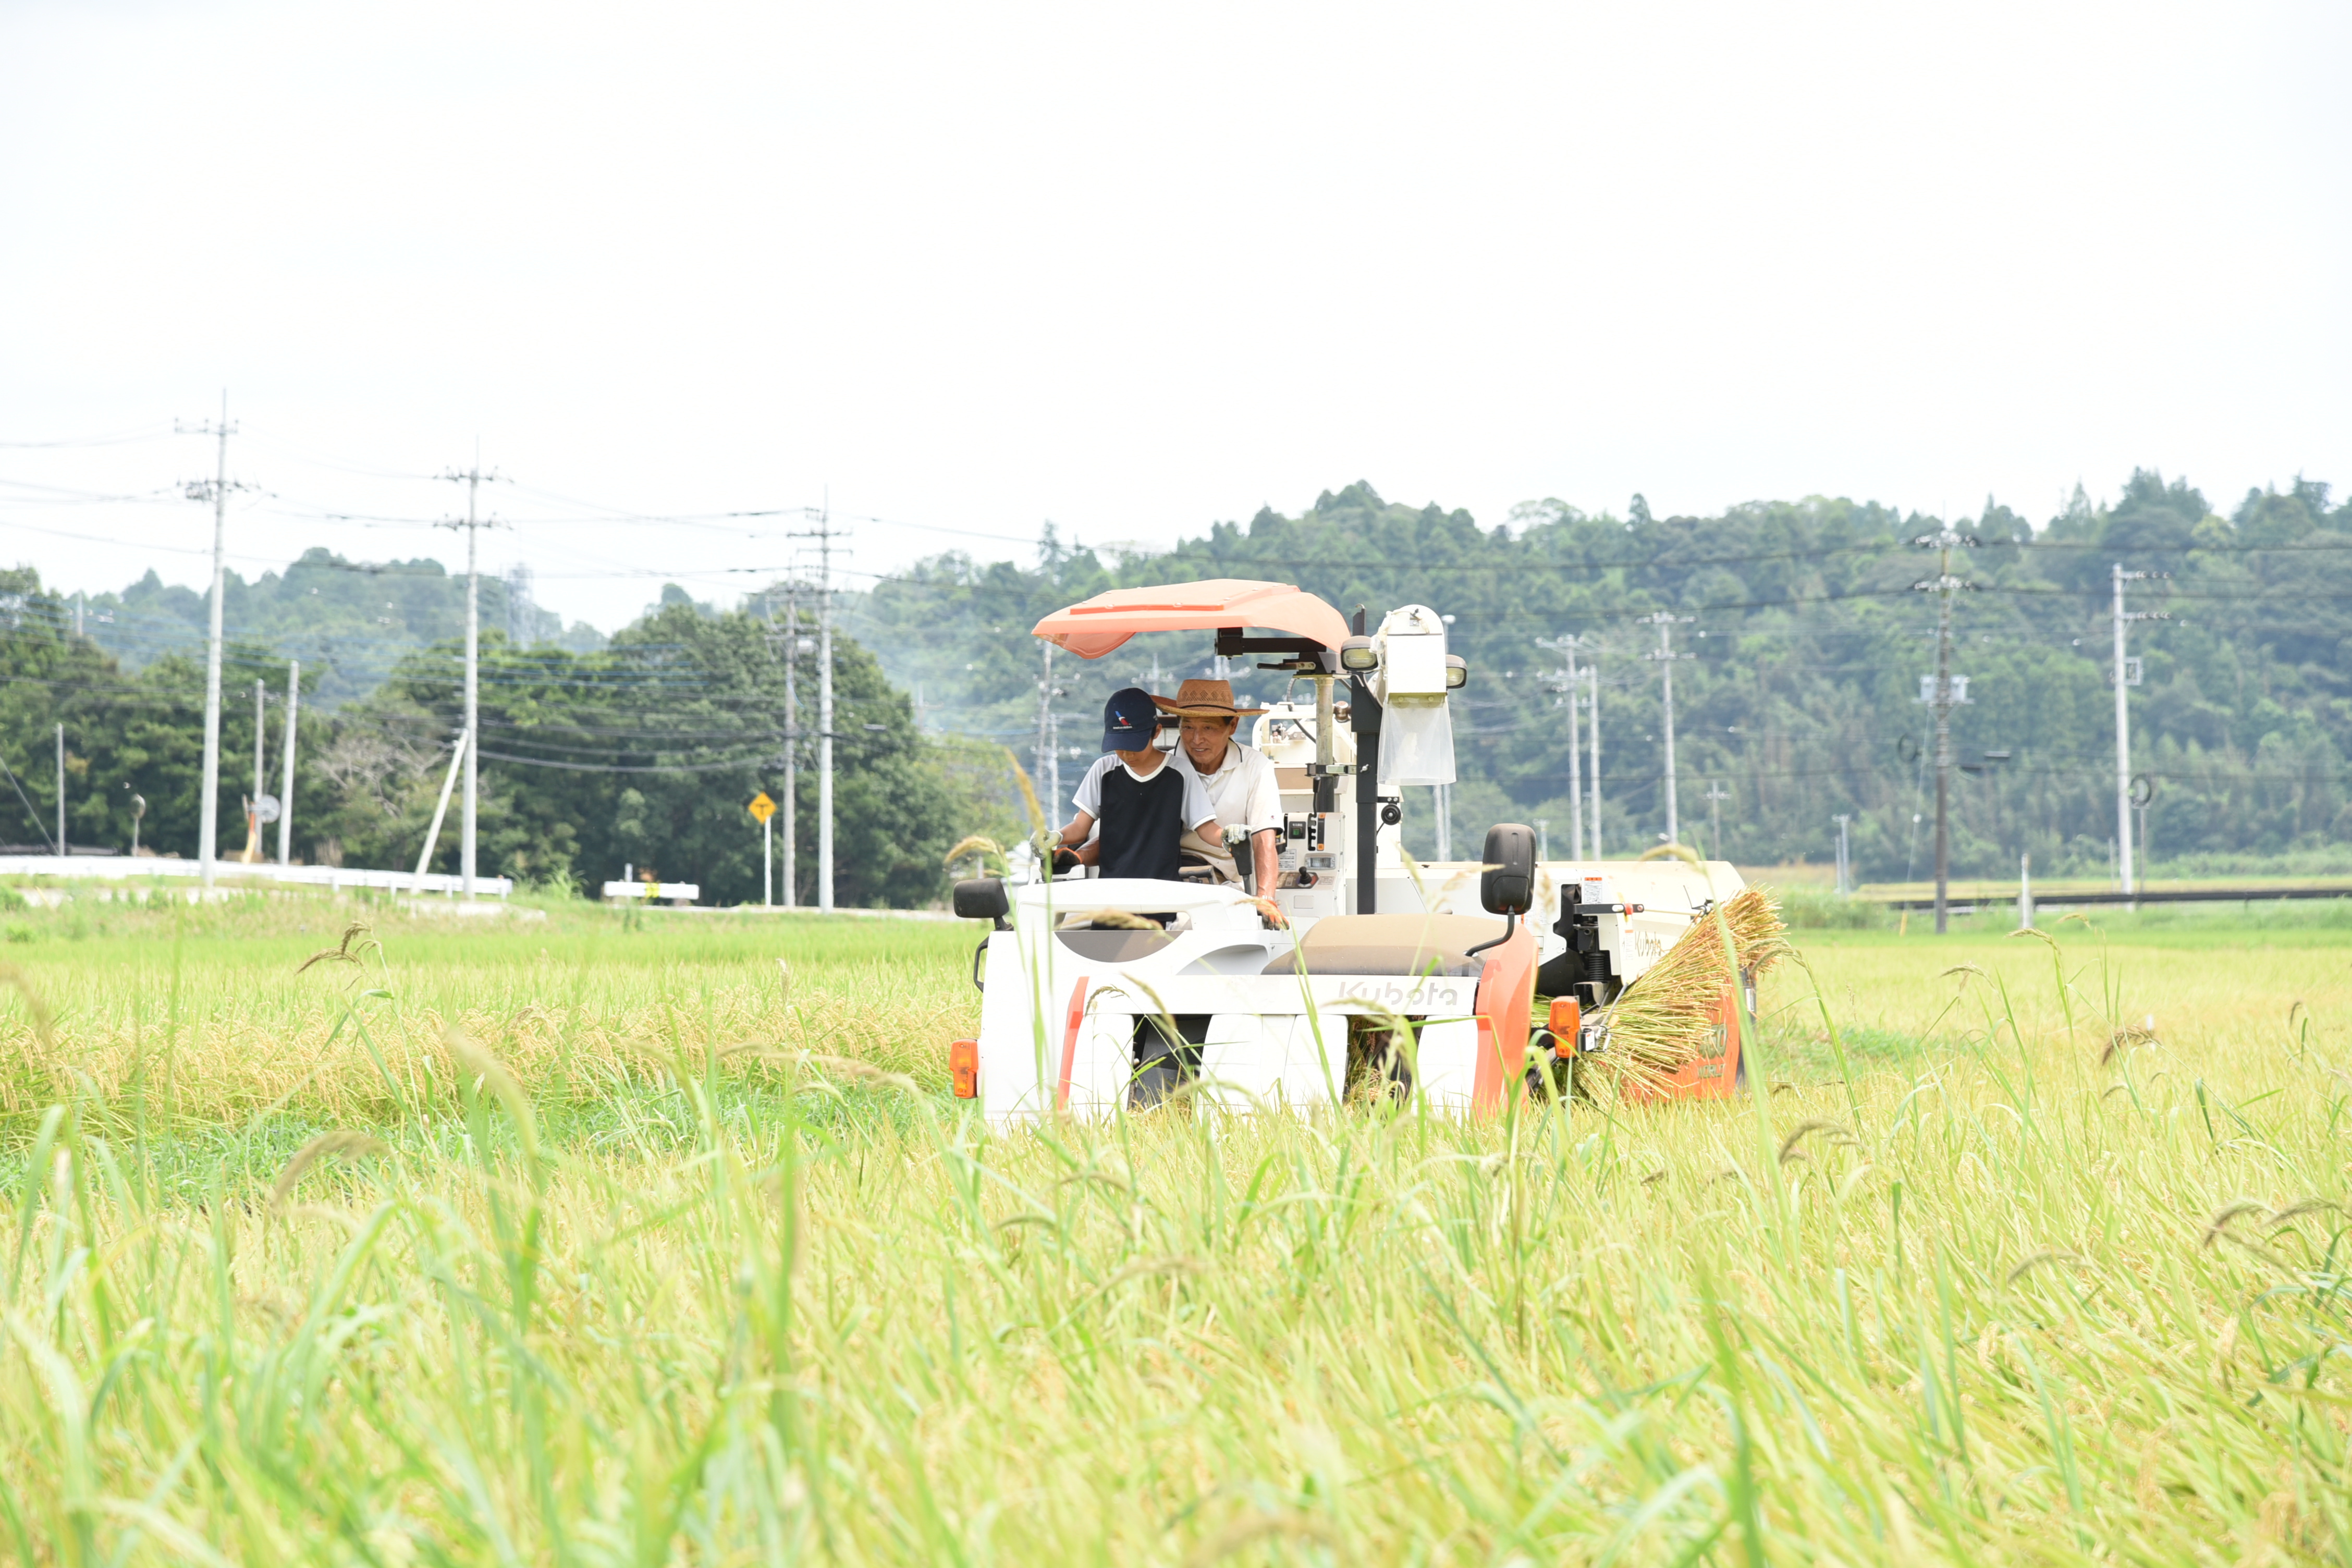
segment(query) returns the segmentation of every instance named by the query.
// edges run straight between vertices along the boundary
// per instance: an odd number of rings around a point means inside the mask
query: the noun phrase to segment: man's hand
[[[1249,900],[1256,909],[1266,924],[1273,929],[1287,929],[1288,921],[1285,913],[1273,900],[1264,897],[1255,897]]]

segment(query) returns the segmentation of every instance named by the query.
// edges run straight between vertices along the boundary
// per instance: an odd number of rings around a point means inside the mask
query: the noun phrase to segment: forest
[[[1028,628],[1045,612],[1110,586],[1223,576],[1292,581],[1349,611],[1423,602],[1453,617],[1452,643],[1473,665],[1455,722],[1462,778],[1450,794],[1454,853],[1470,853],[1493,820],[1543,822],[1554,855],[1569,849],[1561,641],[1601,673],[1602,845],[1615,856],[1657,842],[1664,825],[1658,613],[1672,624],[1682,837],[1746,864],[1829,860],[1842,814],[1865,880],[1925,876],[1931,852],[1930,725],[1919,682],[1934,667],[1936,556],[1915,543],[1944,521],[1843,499],[1750,503],[1711,517],[1655,517],[1639,495],[1621,516],[1534,501],[1489,529],[1462,510],[1391,502],[1360,481],[1289,517],[1266,510],[1161,550],[1087,547],[1047,524],[1031,564],[937,555],[835,597],[839,901],[919,905],[941,895],[945,848],[968,833],[1020,830],[1013,764],[1074,783],[1111,689],[1218,672],[1202,638],[1146,636],[1101,662],[1052,661],[1055,745],[1041,743],[1047,659]],[[2352,868],[2352,510],[2315,480],[2250,491],[2224,514],[2187,481],[2140,470],[2104,506],[2084,494],[2038,525],[2000,504],[1950,522],[1973,542],[1955,552],[1954,669],[1969,678],[1969,702],[1955,711],[1954,869],[2004,875],[2029,851],[2039,874],[2104,874],[2115,833],[2110,568],[2156,574],[2130,584],[2133,624],[2132,765],[2150,793],[2146,833],[2158,869]],[[814,588],[777,583],[727,608],[667,586],[642,617],[608,639],[532,605],[527,584],[484,579],[482,869],[583,890],[629,870],[701,883],[708,901],[758,900],[761,842],[743,805],[760,789],[782,800],[786,667],[799,684],[798,879],[814,891]],[[294,853],[308,861],[407,867],[420,848],[459,716],[463,584],[431,561],[365,564],[314,549],[282,574],[230,584],[224,704],[223,849],[238,850],[254,750],[253,682],[267,686],[270,789],[276,790],[288,660],[302,661]],[[0,798],[10,842],[44,848],[55,824],[54,725],[65,724],[69,840],[118,850],[130,840],[131,795],[147,801],[142,843],[162,853],[194,853],[202,713],[202,597],[152,580],[89,600],[56,593],[27,568],[0,574]],[[1408,847],[1433,849],[1433,791],[1408,796]],[[1244,695],[1278,698],[1280,677],[1228,669]],[[434,866],[454,868],[457,835],[445,828]]]
[[[478,865],[483,873],[583,892],[625,874],[699,883],[706,902],[758,902],[761,897],[761,834],[745,805],[761,789],[782,800],[784,663],[813,695],[802,728],[814,731],[815,637],[789,648],[765,616],[696,605],[673,587],[661,605],[593,651],[513,644],[500,627],[485,632],[480,676],[481,778]],[[0,699],[13,847],[45,851],[55,833],[54,725],[65,726],[68,842],[119,851],[131,841],[132,797],[145,800],[142,845],[163,855],[196,853],[204,682],[201,655],[170,652],[135,668],[71,628],[72,608],[22,571],[0,574],[0,641],[9,673]],[[318,700],[338,671],[331,662],[302,666],[292,853],[304,863],[412,868],[423,845],[462,715],[462,637],[448,637],[400,655],[386,678],[341,704]],[[859,906],[924,904],[940,889],[943,853],[970,822],[1005,826],[1008,767],[1003,750],[916,732],[910,704],[852,639],[835,639],[837,901]],[[240,638],[225,649],[220,834],[224,855],[244,849],[243,799],[254,792],[257,679],[265,686],[264,779],[269,794],[280,790],[287,660],[279,648]],[[800,899],[814,901],[817,803],[813,744],[805,742],[796,807]],[[427,868],[458,868],[455,807]]]
[[[1453,848],[1469,854],[1493,820],[1544,821],[1554,855],[1567,853],[1567,745],[1557,642],[1571,636],[1601,679],[1603,848],[1616,856],[1655,843],[1664,829],[1657,612],[1672,613],[1682,837],[1750,865],[1832,859],[1839,814],[1849,816],[1858,873],[1877,881],[1927,875],[1932,864],[1932,722],[1919,684],[1935,668],[1935,555],[1914,543],[1943,520],[1840,499],[1749,504],[1710,517],[1655,517],[1639,495],[1622,516],[1535,501],[1488,529],[1462,510],[1393,503],[1358,482],[1289,517],[1267,510],[1157,553],[1087,550],[1047,531],[1034,567],[940,555],[854,597],[844,616],[898,684],[919,694],[927,723],[1036,751],[1044,657],[1025,630],[1043,613],[1110,586],[1223,576],[1296,582],[1347,611],[1422,602],[1453,617],[1452,647],[1473,665],[1455,729],[1462,780],[1452,791]],[[2251,491],[2223,516],[2188,481],[2141,469],[2104,506],[2083,493],[2039,525],[1995,502],[1951,523],[1974,542],[1955,552],[1954,671],[1969,676],[1969,702],[1954,711],[1953,866],[1962,874],[2012,874],[2023,852],[2042,873],[2105,874],[2115,828],[2110,566],[2165,574],[2130,584],[2129,609],[2168,616],[2130,628],[2143,682],[2131,689],[2133,771],[2150,781],[2147,838],[2158,866],[2220,870],[2258,863],[2352,868],[2345,760],[2352,737],[2352,504],[2331,508],[2328,485],[2308,480]],[[1065,774],[1089,749],[1091,713],[1116,685],[1211,672],[1202,638],[1139,637],[1098,667],[1055,659]],[[1407,791],[1407,847],[1426,855],[1433,844],[1431,790]],[[1234,673],[1237,689],[1264,700],[1282,694],[1255,669]]]

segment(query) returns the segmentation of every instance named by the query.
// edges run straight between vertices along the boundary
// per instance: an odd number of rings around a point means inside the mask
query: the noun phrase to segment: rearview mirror
[[[1482,858],[1486,866],[1481,875],[1480,889],[1482,906],[1491,914],[1525,914],[1533,903],[1537,847],[1537,836],[1532,828],[1521,824],[1502,824],[1492,826],[1486,837]]]
[[[1007,929],[1006,916],[1009,912],[1009,899],[1002,879],[994,877],[959,880],[953,889],[952,908],[956,916],[962,919],[987,920],[999,929]]]

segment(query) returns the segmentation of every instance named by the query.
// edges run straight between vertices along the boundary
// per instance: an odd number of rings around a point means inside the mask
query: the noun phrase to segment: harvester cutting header
[[[1612,1005],[1695,921],[1745,888],[1724,862],[1539,862],[1531,828],[1494,826],[1479,863],[1412,864],[1402,851],[1402,786],[1449,784],[1455,778],[1450,701],[1471,677],[1437,614],[1423,605],[1392,609],[1371,629],[1293,585],[1222,579],[1106,593],[1044,617],[1034,633],[1086,659],[1102,658],[1141,632],[1199,631],[1218,653],[1311,685],[1313,700],[1253,710],[1246,742],[1272,765],[1280,820],[1222,824],[1235,856],[1202,843],[1173,875],[1100,875],[1074,858],[1133,868],[1136,826],[1112,817],[1203,800],[1177,746],[1175,712],[1136,722],[1116,697],[1107,715],[1106,756],[1082,787],[1064,841],[1089,847],[1055,859],[1062,871],[1013,888],[992,877],[958,884],[957,913],[992,921],[973,969],[983,995],[980,1037],[953,1046],[955,1088],[1001,1124],[1063,1111],[1097,1115],[1156,1102],[1183,1081],[1231,1109],[1328,1104],[1353,1095],[1422,1096],[1433,1108],[1489,1114],[1581,1053],[1608,1048]],[[1681,1064],[1685,1089],[1726,1091],[1738,1067],[1730,1057]],[[1271,829],[1276,849],[1274,886],[1247,845]],[[1210,826],[1199,804],[1166,831]],[[1538,997],[1549,999],[1544,1026],[1530,1016]]]

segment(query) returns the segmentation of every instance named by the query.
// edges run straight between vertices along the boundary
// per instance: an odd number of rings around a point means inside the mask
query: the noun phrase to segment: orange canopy
[[[1139,632],[1170,630],[1213,630],[1227,627],[1259,628],[1307,637],[1334,649],[1350,635],[1347,620],[1324,601],[1290,584],[1236,579],[1220,579],[1159,586],[1112,590],[1048,615],[1036,625],[1033,634],[1084,658],[1098,658],[1117,649]]]

